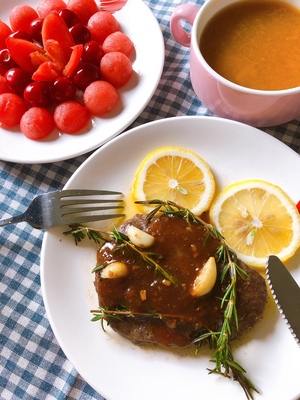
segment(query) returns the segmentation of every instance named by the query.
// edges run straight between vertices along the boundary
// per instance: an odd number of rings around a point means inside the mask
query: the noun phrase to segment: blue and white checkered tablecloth
[[[20,399],[24,400],[103,399],[101,395],[95,392],[81,377],[63,353],[52,331],[46,315],[42,297],[39,272],[40,254],[44,231],[35,230],[27,224],[22,224],[1,228],[0,243],[0,400]],[[169,26],[170,17],[179,0],[170,1],[160,0],[145,0],[159,22],[164,37],[166,54],[164,70],[156,92],[146,108],[128,129],[153,120],[182,115],[213,115],[195,96],[189,78],[189,50],[177,44],[171,36]],[[62,188],[75,171],[90,154],[86,154],[70,160],[40,165],[23,165],[0,161],[0,217],[13,215],[26,208],[33,197],[40,193]],[[300,120],[295,120],[281,126],[265,129],[267,133],[277,138],[300,154]]]

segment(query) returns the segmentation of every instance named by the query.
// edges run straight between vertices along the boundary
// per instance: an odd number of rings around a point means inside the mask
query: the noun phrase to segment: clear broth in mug
[[[252,0],[235,3],[226,7],[214,16],[207,24],[200,39],[200,50],[207,63],[219,74],[230,81],[245,87],[262,90],[281,90],[300,86],[300,11],[295,7],[280,1],[260,1]]]

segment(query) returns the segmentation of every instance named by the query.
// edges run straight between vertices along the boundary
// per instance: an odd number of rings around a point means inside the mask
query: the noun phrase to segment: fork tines
[[[62,190],[60,198],[60,210],[62,218],[66,219],[66,225],[69,219],[72,223],[89,222],[110,219],[125,216],[125,214],[110,214],[104,212],[110,210],[122,209],[124,208],[123,203],[124,203],[123,199],[100,198],[96,196],[107,196],[122,195],[122,192],[99,190]]]
[[[65,189],[67,190],[63,190],[59,191],[61,199],[62,198],[72,196],[72,197],[77,196],[81,196],[106,195],[123,195],[122,192],[117,191],[101,190],[97,190],[79,189]]]

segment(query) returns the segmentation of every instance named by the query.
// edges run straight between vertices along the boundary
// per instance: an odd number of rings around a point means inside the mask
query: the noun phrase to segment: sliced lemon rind
[[[150,153],[146,156],[140,165],[135,175],[132,192],[134,201],[142,201],[151,200],[146,195],[143,189],[143,185],[146,179],[148,169],[152,165],[160,158],[169,156],[186,158],[191,161],[200,168],[203,175],[203,179],[206,183],[205,190],[202,195],[196,206],[191,208],[192,212],[198,215],[209,209],[215,192],[215,181],[214,176],[207,162],[197,154],[189,150],[178,147],[168,146],[169,147],[164,147]],[[156,198],[163,200],[173,200],[171,199],[162,198],[161,193],[158,192]],[[149,207],[144,207],[145,209],[149,211]]]
[[[238,182],[228,186],[225,190],[218,195],[213,202],[210,209],[210,218],[212,222],[220,232],[221,234],[225,234],[223,228],[220,224],[219,217],[222,204],[231,197],[238,191],[256,189],[266,190],[271,194],[279,198],[284,204],[284,206],[292,221],[291,229],[293,233],[292,239],[290,240],[289,244],[280,251],[274,254],[278,256],[283,262],[286,261],[294,255],[300,246],[300,215],[294,203],[280,187],[271,183],[261,180],[245,180],[247,181]],[[268,259],[269,253],[264,257],[250,256],[239,251],[238,249],[231,245],[231,239],[225,237],[225,239],[236,253],[239,259],[251,266],[259,268],[264,268]]]

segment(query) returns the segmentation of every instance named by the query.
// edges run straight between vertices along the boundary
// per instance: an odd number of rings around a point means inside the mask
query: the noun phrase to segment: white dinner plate
[[[121,101],[116,110],[101,118],[94,117],[88,131],[84,133],[75,135],[61,134],[57,131],[53,132],[49,137],[41,141],[33,141],[25,137],[17,127],[11,130],[0,129],[0,160],[22,163],[39,163],[54,162],[71,158],[88,152],[97,148],[121,132],[137,118],[149,102],[159,82],[164,64],[164,43],[162,34],[159,24],[151,11],[142,0],[128,0],[126,7],[114,14],[121,26],[121,30],[129,36],[135,45],[135,52],[132,57],[134,74],[129,83],[119,91],[121,95]],[[8,22],[10,10],[15,6],[23,3],[36,7],[39,2],[38,0],[0,0],[0,14],[3,21]]]
[[[213,367],[210,361],[212,353],[206,348],[195,357],[193,350],[166,350],[149,346],[140,347],[131,343],[108,328],[106,333],[102,331],[99,323],[91,322],[90,310],[97,307],[97,298],[94,290],[92,269],[96,262],[96,247],[87,241],[76,247],[72,238],[63,235],[64,228],[56,228],[45,232],[41,257],[41,283],[47,315],[57,339],[66,355],[85,380],[108,400],[180,400],[184,399],[193,400],[205,399],[214,400],[244,400],[245,396],[238,383],[218,375],[208,374],[207,368]],[[130,192],[135,172],[143,159],[149,152],[167,145],[178,146],[195,151],[208,162],[216,178],[218,191],[229,184],[239,180],[255,178],[267,180],[282,187],[295,202],[300,200],[299,174],[300,168],[300,156],[278,140],[259,130],[236,122],[212,117],[176,117],[150,123],[133,129],[112,140],[96,151],[76,172],[66,186],[70,188],[89,188],[121,190],[125,195]],[[253,395],[255,399],[272,400],[292,400],[300,394],[299,368],[300,362],[300,350],[279,313],[272,298],[269,299],[263,320],[233,346],[236,360],[242,364],[261,393]],[[300,284],[300,251],[286,264]]]

